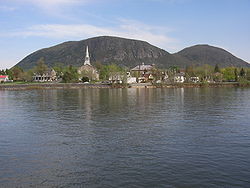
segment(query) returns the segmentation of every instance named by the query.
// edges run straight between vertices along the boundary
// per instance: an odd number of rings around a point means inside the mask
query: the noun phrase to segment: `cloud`
[[[65,24],[45,24],[35,25],[25,29],[21,31],[13,32],[6,34],[9,36],[34,37],[43,37],[48,38],[68,40],[81,40],[87,38],[99,36],[116,36],[134,39],[143,40],[160,47],[166,49],[171,50],[175,50],[176,48],[175,46],[178,41],[175,39],[168,36],[169,29],[167,28],[154,26],[131,20],[120,19],[117,25],[110,27],[103,27],[87,24],[73,24],[69,25]]]
[[[7,6],[2,5],[4,6],[0,6],[0,11],[5,11],[9,12],[14,11],[18,8],[15,7]]]
[[[96,1],[101,1],[99,0],[2,0],[5,4],[10,5],[8,4],[13,4],[18,7],[24,7],[31,6],[36,8],[37,9],[42,11],[47,14],[56,15],[61,16],[65,10],[69,9],[75,6],[86,5],[84,4],[92,3]]]
[[[82,3],[91,2],[91,0],[20,0],[22,1],[18,0],[8,0],[8,2],[10,2],[22,4],[30,3],[38,6],[52,6],[65,5],[69,5],[78,3]]]
[[[25,5],[29,4],[43,9],[52,9],[65,7],[69,6],[80,5],[88,3],[91,3],[97,1],[101,1],[99,0],[20,0],[9,0],[5,2],[12,3],[14,3],[20,5]]]
[[[52,7],[59,6],[70,5],[83,4],[88,2],[92,2],[89,0],[23,0],[26,2],[31,3],[37,6],[44,7]]]

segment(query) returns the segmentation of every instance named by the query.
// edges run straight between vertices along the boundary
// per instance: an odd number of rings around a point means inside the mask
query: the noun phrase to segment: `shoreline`
[[[47,89],[73,89],[90,88],[112,88],[110,85],[94,84],[73,83],[37,83],[39,84],[36,83],[32,84],[1,84],[0,86],[0,90],[30,90]]]
[[[95,89],[104,88],[110,88],[108,89],[115,88],[206,88],[231,87],[250,87],[250,84],[243,84],[235,82],[231,83],[226,83],[183,83],[163,84],[158,84],[154,85],[150,84],[142,84],[122,85],[113,85],[97,84],[93,84],[73,83],[42,83],[36,84],[38,83],[30,84],[1,84],[0,86],[0,90],[28,90],[49,89],[78,89],[97,88]]]

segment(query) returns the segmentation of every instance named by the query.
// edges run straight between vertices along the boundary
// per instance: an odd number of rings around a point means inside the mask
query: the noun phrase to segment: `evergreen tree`
[[[6,69],[5,71],[6,73],[9,77],[9,79],[13,80],[13,71],[9,69]]]
[[[240,76],[243,77],[247,74],[246,73],[244,69],[242,68],[240,71]]]
[[[235,80],[237,83],[238,79],[238,72],[237,68],[234,69]]]
[[[214,69],[214,73],[220,73],[220,70],[218,65],[217,63]]]

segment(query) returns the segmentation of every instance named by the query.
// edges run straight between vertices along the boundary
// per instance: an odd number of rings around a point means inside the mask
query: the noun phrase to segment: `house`
[[[190,77],[190,81],[194,83],[198,83],[200,81],[199,77]]]
[[[156,80],[155,78],[155,83],[160,83],[165,82],[165,83],[169,81],[169,77],[167,72],[165,71],[160,72],[162,71],[158,71],[155,76]]]
[[[137,83],[137,81],[136,77],[132,77],[130,72],[127,72],[127,83],[130,84]]]
[[[0,75],[0,83],[6,82],[10,81],[8,75]]]
[[[125,81],[126,77],[126,75],[125,75],[120,72],[115,72],[117,73],[112,73],[109,77],[109,81],[112,83],[121,84]]]
[[[135,67],[131,69],[131,72],[134,76],[135,74],[138,80],[138,83],[144,83],[154,79],[153,70],[155,67],[155,65],[154,64],[150,65],[145,65],[143,62],[142,64]]]
[[[81,75],[89,78],[89,80],[99,80],[99,74],[96,68],[90,64],[90,59],[88,47],[87,45],[86,49],[86,53],[84,65],[79,68],[78,70],[78,74],[80,74]]]
[[[186,73],[183,72],[175,74],[174,78],[174,82],[179,83],[183,83],[185,80],[185,74]]]
[[[115,72],[117,73],[112,73],[109,78],[109,81],[112,83],[120,83],[118,84],[125,83],[130,84],[137,83],[136,78],[137,77],[132,77],[130,73],[131,72],[127,72],[127,74],[126,75],[120,72]]]
[[[33,77],[33,81],[38,82],[50,82],[57,81],[57,77],[56,73],[54,69],[50,69],[52,70],[47,71],[43,74],[39,74],[35,73]]]

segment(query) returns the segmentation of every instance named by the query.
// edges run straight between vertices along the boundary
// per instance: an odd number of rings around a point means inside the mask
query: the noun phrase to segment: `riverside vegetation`
[[[200,83],[204,83],[213,82],[217,83],[226,82],[238,82],[242,84],[250,84],[250,68],[246,68],[230,67],[221,68],[217,65],[214,67],[207,65],[193,67],[195,66],[188,66],[182,70],[176,66],[169,67],[168,69],[158,69],[156,67],[153,71],[154,75],[154,80],[152,80],[152,84],[153,83],[161,79],[161,73],[163,72],[167,73],[168,77],[168,83],[173,83],[173,78],[175,74],[181,71],[185,72],[186,81],[184,82],[189,83],[191,77],[200,77]],[[31,83],[33,79],[33,74],[43,74],[50,69],[45,63],[42,57],[37,63],[35,67],[26,71],[21,68],[17,66],[10,69],[0,70],[0,75],[8,75],[10,79],[14,81],[14,83],[18,84],[23,83]],[[78,83],[80,78],[83,82],[88,81],[89,75],[79,75],[77,72],[77,67],[71,66],[62,66],[59,62],[56,66],[52,67],[56,72],[60,82],[65,83]],[[96,62],[95,65],[100,74],[100,81],[108,80],[110,76],[117,73],[121,74],[125,74],[129,71],[129,67],[122,67],[115,64],[106,65]],[[132,75],[136,77],[139,75]]]

